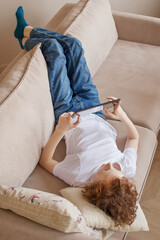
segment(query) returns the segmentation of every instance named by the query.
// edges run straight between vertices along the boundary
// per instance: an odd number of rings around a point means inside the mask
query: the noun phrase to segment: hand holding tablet
[[[108,102],[101,103],[101,104],[86,108],[78,111],[73,114],[72,117],[73,119],[77,118],[77,114],[80,114],[78,115],[82,116],[93,113],[100,111],[102,111],[104,107],[104,106],[108,109],[115,106],[113,105],[120,101],[120,98],[117,98],[117,99],[106,101]]]

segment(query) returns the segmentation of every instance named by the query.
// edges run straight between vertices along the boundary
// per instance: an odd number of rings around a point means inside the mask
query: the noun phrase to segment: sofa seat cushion
[[[23,187],[36,189],[47,192],[52,193],[59,195],[59,190],[63,188],[68,186],[68,184],[67,184],[58,178],[51,174],[43,168],[38,164],[32,173],[23,185]],[[64,140],[62,139],[58,145],[54,154],[53,158],[60,162],[61,161],[65,158],[66,151],[65,144]]]
[[[107,96],[111,96],[120,97],[122,101],[122,105],[124,109],[135,124],[148,128],[152,130],[157,134],[160,126],[160,113],[159,109],[160,97],[160,79],[159,69],[160,63],[160,47],[156,46],[121,40],[118,40],[112,49],[109,55],[99,70],[94,77],[93,81],[96,85],[98,89],[101,101],[105,101]]]
[[[20,240],[45,240],[43,239],[51,240],[56,239],[54,240],[59,240],[63,239],[68,240],[80,240],[78,239],[85,240],[101,240],[102,238],[94,236],[88,236],[84,234],[80,233],[64,233],[32,221],[28,219],[18,215],[10,211],[4,210],[5,209],[0,209],[0,233],[1,239],[9,240],[13,239]],[[111,238],[111,240],[119,240],[119,238]],[[105,238],[108,240],[108,237]]]
[[[15,59],[13,61],[4,71],[0,77],[3,77],[0,83],[0,148],[1,156],[0,179],[0,184],[3,184],[21,186],[32,172],[37,164],[43,147],[45,145],[53,130],[54,122],[53,106],[50,94],[48,76],[46,63],[40,49],[40,44],[29,52],[24,52]]]
[[[68,186],[67,184],[58,178],[48,172],[44,169],[38,164],[32,173],[23,185],[23,187],[37,189],[39,190],[48,192],[53,193],[59,195],[59,190],[63,188]]]
[[[138,152],[137,167],[137,169],[135,177],[134,177],[138,192],[140,198],[142,191],[143,187],[149,171],[154,153],[157,144],[156,135],[150,130],[142,127],[136,126],[140,136],[140,140]],[[54,176],[53,176],[45,170],[43,169],[38,165],[34,171],[26,181],[23,186],[49,192],[52,193],[59,194],[59,190],[68,186],[66,183]],[[118,147],[122,152],[124,147],[126,139],[126,133],[124,127],[121,122],[117,121],[109,120],[109,124],[110,122],[115,128],[117,132],[118,137],[117,138],[117,143]],[[62,161],[64,159],[65,155],[65,144],[64,140],[61,140],[60,144],[58,145],[57,150],[54,155],[54,159],[58,161]]]

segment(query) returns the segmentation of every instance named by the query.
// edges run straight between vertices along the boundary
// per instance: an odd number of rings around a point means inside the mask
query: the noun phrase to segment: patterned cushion
[[[137,216],[134,222],[129,226],[130,225],[125,225],[124,227],[116,226],[115,225],[113,220],[108,216],[100,209],[92,204],[82,195],[81,188],[77,188],[69,187],[65,188],[60,191],[63,197],[64,197],[76,205],[81,212],[86,221],[86,224],[93,227],[100,228],[109,229],[113,231],[129,232],[140,231],[147,231],[149,230],[147,222],[142,210],[139,204],[138,203]]]
[[[84,218],[78,208],[72,203],[66,199],[62,197],[55,194],[45,192],[33,189],[21,187],[15,187],[7,185],[0,185],[0,208],[7,209],[12,211],[21,216],[23,216],[31,220],[62,232],[78,232],[82,233],[86,235],[93,236],[98,238],[102,238],[102,236],[109,236],[113,233],[110,231],[104,231],[87,226]]]

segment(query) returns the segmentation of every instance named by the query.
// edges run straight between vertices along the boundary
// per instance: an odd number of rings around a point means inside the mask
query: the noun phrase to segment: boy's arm
[[[52,159],[53,155],[58,144],[64,135],[64,133],[60,131],[57,127],[49,139],[47,143],[43,149],[42,152],[39,162],[40,165],[48,171],[53,174],[53,168],[59,163],[56,160]]]
[[[106,108],[104,108],[104,110],[110,117],[114,119],[119,120],[123,123],[126,129],[127,135],[127,140],[125,146],[125,148],[129,148],[130,147],[136,150],[136,152],[138,148],[139,136],[139,135],[134,125],[127,115],[123,110],[120,105],[120,102],[116,103],[118,104],[115,104],[113,112],[111,112]],[[108,99],[109,99],[113,100],[117,98],[109,97]]]
[[[125,112],[124,113],[120,118],[121,121],[124,125],[126,129],[127,134],[127,138],[125,146],[125,148],[129,148],[130,147],[136,150],[137,151],[138,149],[139,135],[136,128],[132,122],[128,117]]]
[[[49,139],[47,143],[43,149],[42,152],[39,162],[40,165],[48,171],[53,174],[53,169],[58,163],[56,160],[52,159],[54,153],[58,144],[68,130],[76,127],[80,122],[80,116],[78,116],[76,123],[73,123],[72,117],[71,117],[73,113],[64,113],[60,116],[59,121],[55,130]]]

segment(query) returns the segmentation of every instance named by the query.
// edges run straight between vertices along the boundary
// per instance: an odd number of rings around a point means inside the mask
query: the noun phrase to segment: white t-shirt
[[[53,170],[53,174],[72,186],[82,187],[87,183],[91,181],[92,178],[98,170],[102,164],[110,162],[111,163],[117,163],[121,166],[121,171],[127,178],[131,178],[135,175],[136,167],[137,153],[133,148],[129,148],[125,149],[123,153],[118,149],[115,141],[117,134],[115,129],[108,122],[104,120],[100,117],[94,114],[92,114],[81,117],[81,121],[79,125],[75,128],[68,131],[65,136],[66,146],[66,156],[64,160],[56,165]]]

